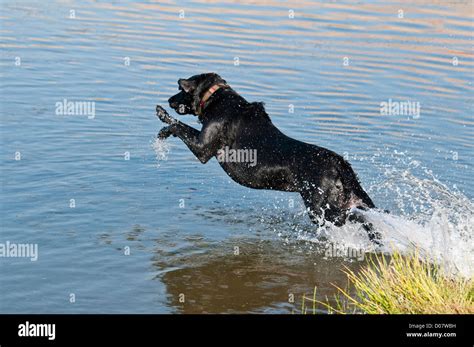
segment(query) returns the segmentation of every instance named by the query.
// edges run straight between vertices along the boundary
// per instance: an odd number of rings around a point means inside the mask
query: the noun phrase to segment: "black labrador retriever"
[[[263,103],[254,102],[250,103],[230,87],[218,74],[208,73],[193,76],[187,79],[179,79],[178,83],[180,92],[169,99],[169,105],[179,114],[194,114],[202,124],[201,132],[171,117],[159,104],[156,108],[158,118],[169,125],[160,130],[158,137],[164,139],[172,135],[179,137],[203,164],[215,156],[224,170],[233,180],[244,186],[256,189],[268,189],[300,193],[312,221],[322,226],[327,220],[341,227],[347,220],[362,222],[372,240],[375,234],[371,232],[371,227],[360,214],[350,213],[353,206],[360,209],[375,208],[374,204],[359,182],[355,173],[348,162],[334,152],[321,147],[296,140],[285,135],[273,124],[265,110]]]

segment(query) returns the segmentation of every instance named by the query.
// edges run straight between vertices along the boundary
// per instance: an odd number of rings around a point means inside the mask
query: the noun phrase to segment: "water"
[[[316,285],[319,300],[336,293],[333,284],[344,286],[343,264],[355,270],[365,262],[327,250],[391,251],[418,248],[426,258],[441,261],[450,273],[469,277],[473,275],[473,123],[472,1],[413,1],[409,3],[353,2],[242,2],[136,3],[2,1],[0,17],[1,131],[1,242],[38,243],[39,257],[35,263],[26,258],[1,258],[0,312],[132,313],[251,312],[282,313],[300,310],[302,293],[311,293]],[[358,227],[333,228],[316,235],[297,194],[246,189],[231,181],[213,159],[203,167],[180,141],[172,138],[161,144],[154,139],[161,126],[153,113],[156,103],[167,107],[166,99],[177,91],[176,79],[214,70],[249,101],[263,101],[276,126],[290,136],[331,149],[346,156],[360,176],[361,183],[379,207],[392,213],[368,212],[368,216],[387,240],[382,249],[375,249]],[[56,106],[64,100],[95,102],[94,115],[60,115]],[[420,113],[381,115],[381,102],[419,102]],[[195,118],[184,116],[179,118],[198,128]]]

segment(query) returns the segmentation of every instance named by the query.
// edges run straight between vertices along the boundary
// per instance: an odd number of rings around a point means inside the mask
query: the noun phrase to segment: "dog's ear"
[[[196,85],[195,81],[184,79],[179,79],[178,82],[179,87],[187,93],[189,93],[193,91],[196,87]]]
[[[222,83],[227,84],[227,83],[221,76],[216,73],[210,73],[207,75],[211,75],[216,82],[218,83]]]

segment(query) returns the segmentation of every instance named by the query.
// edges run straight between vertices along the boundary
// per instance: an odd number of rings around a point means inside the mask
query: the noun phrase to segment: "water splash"
[[[169,143],[165,140],[160,140],[162,139],[155,138],[151,143],[151,147],[152,147],[155,153],[156,159],[156,167],[159,168],[161,164],[162,161],[166,161],[168,160],[168,156],[170,152],[171,147]]]
[[[370,242],[365,231],[359,224],[347,224],[340,228],[331,226],[319,230],[316,237],[304,233],[298,238],[326,245],[329,243],[340,250],[342,255],[346,249],[361,249],[366,252],[386,252],[391,253],[395,251],[407,254],[417,249],[422,257],[426,260],[435,262],[441,265],[443,270],[450,275],[458,275],[469,278],[474,277],[474,202],[467,197],[454,186],[450,187],[437,179],[430,170],[424,167],[417,161],[412,160],[401,153],[394,153],[396,164],[379,166],[382,172],[382,182],[375,182],[370,189],[372,195],[383,195],[387,201],[392,201],[394,207],[391,213],[385,213],[379,210],[360,211],[382,236],[383,246],[378,246]]]

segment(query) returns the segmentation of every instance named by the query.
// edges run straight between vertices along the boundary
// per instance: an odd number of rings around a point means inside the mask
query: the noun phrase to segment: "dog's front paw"
[[[170,124],[174,123],[177,121],[172,117],[168,114],[168,113],[162,106],[158,105],[156,107],[156,114],[159,119],[165,123]]]
[[[163,140],[167,138],[172,135],[174,135],[174,128],[176,128],[172,125],[164,127],[163,127],[158,134],[158,139]]]

